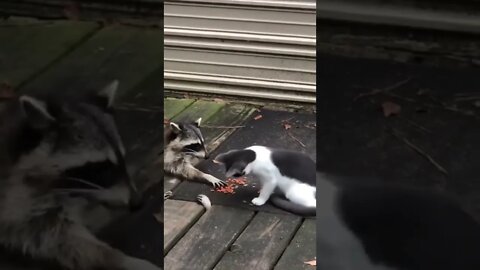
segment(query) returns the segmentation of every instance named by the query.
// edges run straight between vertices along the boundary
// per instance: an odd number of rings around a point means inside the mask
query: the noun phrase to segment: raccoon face
[[[29,96],[23,96],[19,98],[21,110],[24,116],[24,124],[17,143],[20,147],[17,152],[19,158],[18,163],[21,169],[37,169],[57,171],[63,171],[73,168],[82,166],[88,163],[103,162],[107,161],[117,165],[123,162],[125,151],[114,122],[111,108],[118,83],[114,82],[101,91],[90,101],[63,101],[43,100]]]
[[[243,176],[249,173],[247,168],[249,164],[255,160],[256,156],[255,152],[247,149],[248,150],[232,150],[228,152],[218,155],[214,160],[215,163],[222,164],[225,166],[225,172],[226,177],[239,177]]]
[[[208,159],[209,155],[206,148],[204,139],[200,129],[201,117],[192,123],[178,123],[170,122],[170,128],[172,132],[172,136],[170,144],[174,146],[175,148],[180,150],[183,154],[194,157],[204,159]]]

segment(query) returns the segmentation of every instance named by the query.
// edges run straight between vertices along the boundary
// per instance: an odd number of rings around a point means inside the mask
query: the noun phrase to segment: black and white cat
[[[234,150],[218,155],[213,162],[224,164],[227,177],[237,177],[245,175],[251,175],[258,179],[262,185],[259,196],[250,201],[255,205],[260,206],[264,204],[269,200],[276,206],[287,211],[300,215],[307,216],[314,216],[316,212],[316,164],[309,156],[303,153],[294,151],[276,149],[272,149],[264,146],[253,146],[240,150]],[[276,188],[281,191],[281,195],[273,194]]]

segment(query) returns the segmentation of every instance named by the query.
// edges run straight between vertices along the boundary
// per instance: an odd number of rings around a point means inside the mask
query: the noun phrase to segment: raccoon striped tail
[[[270,198],[271,203],[275,206],[286,211],[302,216],[316,216],[316,208],[314,207],[307,207],[297,204],[294,203],[278,195],[272,195]]]

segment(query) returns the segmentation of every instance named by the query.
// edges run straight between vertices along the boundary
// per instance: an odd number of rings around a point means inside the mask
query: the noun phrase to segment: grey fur
[[[225,184],[227,183],[209,174],[204,173],[194,167],[193,163],[199,159],[208,159],[208,153],[203,136],[200,129],[201,118],[192,123],[179,123],[171,122],[165,129],[164,171],[167,173],[184,179],[209,183],[215,187],[227,185]]]
[[[91,210],[93,205],[99,207],[94,209],[107,209],[113,205],[125,208],[136,197],[134,184],[128,176],[123,158],[125,151],[110,111],[118,83],[113,82],[91,101],[54,101],[24,96],[0,107],[0,120],[5,124],[0,127],[0,167],[1,171],[0,208],[0,246],[39,259],[53,261],[65,269],[80,270],[105,269],[126,270],[142,269],[155,270],[161,269],[148,262],[130,257],[104,243],[95,237],[94,232],[109,221],[108,211],[101,215],[105,220],[97,219],[99,212]],[[109,162],[121,172],[121,179],[106,187],[101,187],[84,179],[76,180],[72,177],[68,177],[67,171],[98,162]],[[58,188],[73,181],[82,183],[94,188]]]

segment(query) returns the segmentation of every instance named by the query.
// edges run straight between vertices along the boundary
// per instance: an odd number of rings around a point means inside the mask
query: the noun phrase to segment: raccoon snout
[[[204,158],[205,159],[209,159],[210,155],[209,153],[205,153]]]

